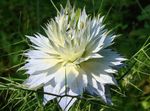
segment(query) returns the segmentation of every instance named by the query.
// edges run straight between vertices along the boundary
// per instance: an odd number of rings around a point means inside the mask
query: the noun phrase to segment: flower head
[[[59,95],[64,95],[81,96],[85,90],[89,92],[89,93],[93,95],[95,94],[100,96],[106,103],[110,103],[110,99],[106,95],[107,93],[105,85],[110,84],[114,85],[117,84],[112,74],[117,72],[112,67],[120,65],[125,59],[115,52],[108,48],[112,43],[116,35],[112,34],[107,30],[103,24],[103,17],[98,16],[92,18],[87,15],[84,8],[82,11],[80,9],[76,10],[74,8],[70,8],[66,7],[65,10],[63,7],[56,17],[47,23],[45,30],[46,36],[42,35],[38,33],[33,36],[26,36],[30,39],[33,48],[28,51],[25,55],[27,56],[27,63],[21,68],[28,71],[26,73],[30,75],[28,79],[23,83],[30,89],[37,89],[41,87],[44,87],[44,92],[51,93]],[[72,104],[76,101],[76,97],[72,99],[70,96],[65,96],[61,98],[58,97],[59,103],[62,109],[68,110]],[[57,97],[53,95],[44,94],[44,104],[53,99]]]

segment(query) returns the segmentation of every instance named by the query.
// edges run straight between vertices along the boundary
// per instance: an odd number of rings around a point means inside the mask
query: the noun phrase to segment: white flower
[[[38,33],[33,36],[27,36],[30,40],[32,44],[33,49],[31,49],[25,54],[27,57],[27,63],[21,68],[28,71],[26,73],[30,75],[28,79],[24,83],[29,89],[33,89],[35,90],[41,87],[44,87],[44,92],[49,93],[60,95],[64,95],[81,96],[86,89],[89,93],[93,95],[95,94],[100,96],[106,103],[110,102],[106,95],[107,93],[105,85],[107,84],[116,85],[116,82],[112,73],[116,73],[116,70],[111,67],[113,67],[122,64],[121,62],[125,60],[124,58],[120,57],[120,55],[108,48],[112,43],[116,35],[111,34],[103,25],[103,17],[99,17],[101,16],[90,18],[86,13],[84,8],[82,12],[79,8],[76,12],[75,9],[66,7],[65,9],[61,9],[60,13],[46,25],[45,31],[47,36],[44,36]],[[73,98],[66,96],[62,98],[58,97],[57,98],[60,105],[63,110],[68,110],[71,106],[76,100],[76,98],[71,99]],[[49,95],[44,93],[44,104],[45,104],[52,99],[56,98],[56,96]]]

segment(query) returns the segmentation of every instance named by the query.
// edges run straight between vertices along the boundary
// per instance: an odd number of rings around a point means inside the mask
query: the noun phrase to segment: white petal
[[[75,80],[79,73],[78,69],[76,65],[70,65],[72,64],[66,66],[66,81],[68,86],[70,86],[74,80]]]
[[[89,90],[87,91],[93,95],[94,94],[95,94],[99,96],[106,102],[105,89],[104,84],[100,83],[94,78],[89,77],[88,80],[89,85],[88,85],[86,89]]]
[[[69,88],[73,91],[71,92],[77,93],[75,94],[81,95],[82,94],[85,87],[85,85],[81,74],[79,74],[77,78],[76,76],[76,78],[72,83]]]
[[[99,59],[92,60],[92,59],[83,63],[80,64],[81,68],[85,71],[88,76],[91,75],[98,81],[101,83],[106,84],[116,84],[116,82],[113,76],[112,75],[107,73],[109,70],[107,69],[110,69],[109,65],[111,64],[107,61],[103,61],[105,60],[102,61],[102,60],[103,58]]]
[[[59,103],[60,107],[64,110],[62,111],[68,111],[69,109],[73,104],[76,100],[76,98],[67,97],[63,97],[63,99],[62,97]]]
[[[101,48],[102,50],[102,45],[104,44],[101,44],[100,38],[96,38],[96,39],[93,38],[88,44],[87,48],[86,46],[86,51],[88,52],[97,53]],[[94,40],[93,41],[93,39],[94,39]]]
[[[38,71],[43,71],[56,66],[59,62],[57,59],[46,59],[42,58],[44,59],[30,59],[29,58],[28,63],[27,63],[21,68],[29,71],[26,73],[30,74],[33,74],[37,72]]]
[[[33,73],[32,72],[32,76],[31,74],[30,76],[27,80],[26,82],[25,80],[25,84],[29,86],[29,88],[33,88],[40,87],[43,83],[43,85],[50,81],[55,77],[55,72],[56,74],[59,70],[61,65],[59,64],[57,65],[55,65],[55,66],[48,69],[49,70],[41,71],[37,71]]]
[[[44,94],[44,99],[43,103],[44,105],[49,101],[55,98],[55,96],[46,94]],[[54,88],[51,84],[44,86],[44,92],[47,93],[52,93],[52,92]]]
[[[100,74],[100,76],[98,76],[94,74],[91,75],[99,82],[103,84],[108,84],[117,85],[117,83],[114,77],[110,74]]]
[[[102,58],[104,57],[97,53],[91,53],[93,54],[88,54],[90,55],[85,58],[81,58],[76,61],[75,60],[75,64],[79,64],[85,61],[96,58]]]
[[[39,34],[35,34],[35,38],[34,36],[27,36],[33,44],[31,46],[36,49],[47,53],[54,54],[58,54],[57,51],[55,51],[50,43],[50,40],[46,37],[38,33]]]
[[[51,100],[57,97],[58,96],[51,95],[53,94],[57,95],[61,95],[64,94],[65,89],[63,88],[65,87],[61,88],[63,87],[59,84],[56,85],[53,80],[52,82],[46,83],[48,84],[44,86],[44,92],[47,93],[51,93],[49,94],[44,94],[44,99],[43,103],[44,105]]]
[[[79,73],[83,75],[82,76],[84,87],[87,87],[88,82],[87,75],[84,73],[86,72],[82,73]]]
[[[26,53],[25,52],[25,56],[29,57],[27,58],[36,59],[46,59],[55,58],[49,55],[51,54],[49,54],[39,50],[31,50],[29,51]]]
[[[65,85],[65,81],[61,83],[55,85],[53,90],[52,93],[58,95],[64,95],[67,90],[67,87]]]
[[[117,73],[117,70],[111,68],[109,69],[104,70],[108,73]]]
[[[45,84],[54,78],[54,74],[50,74],[46,76],[44,81],[44,85]]]
[[[57,101],[59,101],[59,104],[63,111],[68,111],[69,109],[77,99],[75,98],[64,96],[66,97],[64,97]],[[76,96],[76,94],[71,91],[70,92],[69,90],[68,95]]]
[[[117,61],[115,62],[111,62],[113,65],[118,66],[116,65],[121,65],[122,64],[121,61]]]
[[[104,47],[102,48],[105,48],[111,45],[112,45],[114,38],[115,40],[116,35],[108,34],[105,40],[104,41]]]
[[[103,84],[99,84],[96,80],[92,78],[91,80],[93,81],[89,82],[89,85],[86,87],[87,91],[93,95],[95,95],[95,94],[101,97],[103,101],[104,99],[105,103],[106,101],[105,88]]]
[[[85,8],[84,8],[78,22],[78,29],[80,30],[85,27],[87,18],[88,17],[86,13]]]
[[[56,72],[54,73],[55,77],[54,79],[57,85],[58,84],[59,84],[65,81],[66,78],[65,73],[65,68],[64,67],[60,67],[60,69]]]
[[[99,89],[98,87],[97,92],[97,94],[101,97],[103,101],[107,103],[107,99],[105,93],[105,88],[103,84],[98,84]]]
[[[42,87],[40,86],[44,83],[45,79],[47,73],[43,73],[36,75],[32,75],[22,84],[24,84],[30,89],[35,89],[35,90],[40,87]]]
[[[106,60],[106,64],[104,60],[104,62],[101,61],[101,59],[92,59],[87,61],[86,61],[80,64],[81,68],[86,72],[86,74],[90,75],[94,74],[98,75],[101,74],[105,74],[106,72],[104,70],[109,68],[108,64],[109,66],[109,64]]]
[[[127,59],[122,57],[118,57],[118,58],[115,59],[121,61],[126,61]]]
[[[27,36],[33,44],[34,44],[44,49],[50,49],[51,46],[50,46],[48,38],[40,34],[35,34],[35,38],[34,36]]]
[[[55,65],[54,67],[52,67],[45,71],[46,73],[47,71],[47,76],[46,76],[44,84],[45,83],[46,84],[48,82],[52,79],[54,78],[55,80],[55,74],[58,73],[61,67],[61,64],[59,64]]]
[[[94,53],[90,55],[90,58],[102,58],[104,56],[101,56],[101,55],[97,53]]]
[[[111,62],[121,62],[127,60],[123,58],[118,54],[110,49],[104,49],[103,51],[99,52],[103,57],[105,57],[104,61],[103,59],[102,61]],[[115,65],[115,64],[114,63],[114,65]]]

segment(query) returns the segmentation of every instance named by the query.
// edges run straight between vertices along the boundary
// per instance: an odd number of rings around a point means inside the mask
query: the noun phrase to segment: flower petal
[[[50,46],[48,38],[38,33],[39,34],[35,34],[35,36],[27,36],[25,37],[29,38],[32,43],[37,46],[42,48],[43,49],[50,49],[51,46]]]
[[[67,86],[70,86],[74,80],[75,80],[79,73],[77,66],[72,64],[70,64],[66,66],[66,80],[67,84],[66,82]]]
[[[94,74],[91,75],[99,82],[103,84],[108,84],[117,85],[117,83],[114,77],[112,76],[114,75],[108,74],[100,74],[100,76],[98,76]]]
[[[75,98],[70,97],[66,96],[64,97],[63,97],[59,100],[59,104],[63,111],[68,111],[69,109],[77,99]],[[68,95],[76,96],[77,95],[70,90],[68,93]]]
[[[65,82],[65,77],[66,79],[65,72],[65,68],[64,67],[60,67],[60,69],[53,75],[55,75],[54,79],[56,83],[57,84],[61,84],[59,83]]]
[[[28,73],[29,74],[34,74],[38,71],[43,71],[53,67],[57,65],[59,62],[57,59],[46,59],[42,58],[44,59],[32,59],[26,60],[29,62],[25,64],[22,68],[23,69],[28,70],[27,74]]]
[[[47,85],[44,86],[44,93],[52,93],[52,92],[54,88],[55,82],[54,81],[50,81]],[[55,98],[55,96],[46,94],[44,94],[44,99],[43,103],[44,105],[49,101]]]
[[[72,91],[73,92],[79,95],[81,95],[83,93],[85,86],[82,75],[80,73],[76,78],[76,80],[75,78],[71,85],[69,85],[69,87]]]
[[[22,84],[26,85],[29,89],[34,89],[35,90],[40,87],[41,87],[45,80],[46,74],[48,73],[42,73],[38,75],[33,75],[29,76],[29,78]]]

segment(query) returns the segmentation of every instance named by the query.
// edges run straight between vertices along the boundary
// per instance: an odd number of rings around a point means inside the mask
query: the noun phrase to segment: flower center
[[[72,63],[81,58],[84,52],[84,50],[80,50],[74,49],[75,50],[71,49],[73,50],[67,49],[69,50],[64,50],[63,53],[60,54],[60,58],[65,64],[68,63]]]

